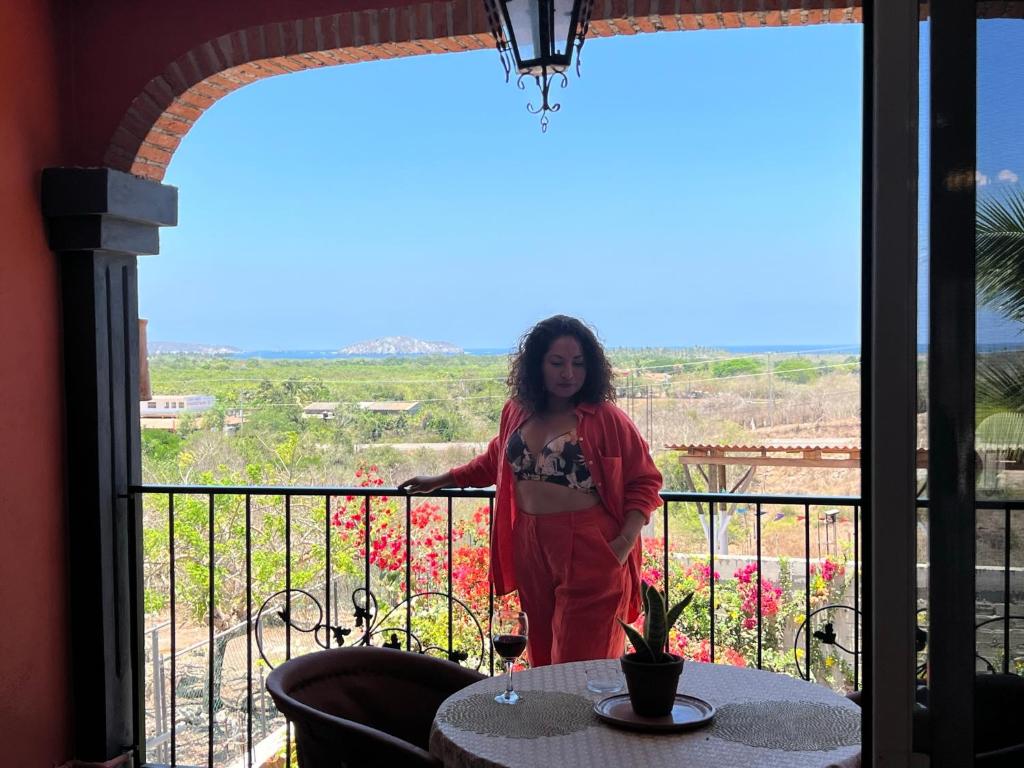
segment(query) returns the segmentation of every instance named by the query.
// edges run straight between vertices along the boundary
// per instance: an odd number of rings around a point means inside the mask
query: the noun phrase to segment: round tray
[[[628,693],[607,697],[594,704],[594,712],[602,720],[616,726],[633,730],[656,732],[678,731],[700,727],[710,722],[715,714],[715,707],[703,699],[682,694],[676,694],[673,708],[668,715],[660,717],[642,717],[635,713],[630,702]]]

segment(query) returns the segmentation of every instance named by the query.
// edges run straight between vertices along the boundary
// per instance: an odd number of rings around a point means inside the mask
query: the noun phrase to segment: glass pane
[[[1020,127],[1024,122],[1024,21],[1017,19],[982,19],[978,20],[976,227],[978,297],[977,301],[976,428],[977,477],[976,560],[976,665],[978,673],[1024,671],[1024,618],[1015,618],[1024,614],[1024,392],[1024,192],[1019,177],[1024,174],[1024,146]],[[982,744],[987,737],[983,722],[975,725]]]

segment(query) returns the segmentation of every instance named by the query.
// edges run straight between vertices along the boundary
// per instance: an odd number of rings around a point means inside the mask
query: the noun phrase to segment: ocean
[[[806,353],[858,355],[860,348],[860,344],[826,344],[773,344],[751,345],[694,345],[700,348],[724,352],[728,354],[757,354],[776,353],[792,355]],[[335,350],[248,350],[224,355],[224,357],[239,359],[259,358],[264,359],[334,359],[357,358],[383,358],[393,356],[384,354],[351,354],[341,353]],[[497,347],[488,348],[466,348],[463,354],[483,356],[503,356],[511,353],[512,349]],[[664,347],[613,347],[609,349],[654,349],[670,351],[681,351],[694,348],[694,346]]]

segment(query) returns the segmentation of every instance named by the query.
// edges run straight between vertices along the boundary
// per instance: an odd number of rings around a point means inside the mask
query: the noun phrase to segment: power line
[[[704,364],[753,359],[770,356],[776,353],[770,352],[752,353],[744,355],[723,356],[685,361],[672,364],[645,366],[640,366],[628,369],[630,372],[653,371],[667,369],[682,368]],[[840,346],[806,350],[792,353],[794,357],[806,355],[836,353],[843,350],[859,349],[859,345],[845,345]]]
[[[265,377],[169,377],[164,381],[183,382],[203,382],[207,381],[222,382],[268,382],[273,384],[284,383],[332,383],[370,385],[409,384],[457,384],[471,382],[503,382],[507,381],[507,376],[497,377],[454,379],[417,379],[413,380],[379,379],[370,380],[360,379],[328,379],[316,377],[298,378],[285,378],[277,379]]]
[[[460,396],[445,398],[417,398],[414,402],[421,403],[455,402],[462,401],[509,399],[505,393],[500,395]],[[267,407],[305,407],[300,403],[293,402],[287,403],[254,403],[239,401],[238,405],[229,405],[225,406],[232,409],[237,408],[247,410],[252,410]],[[357,406],[361,401],[337,401],[331,400],[330,402],[339,406]],[[407,415],[399,412],[392,415]]]
[[[492,395],[473,395],[436,398],[416,398],[416,402],[425,403],[459,402],[464,401],[507,399],[507,393]],[[687,387],[693,384],[712,382],[724,382],[737,379],[765,377],[771,375],[772,371],[743,374],[733,374],[725,376],[687,380]],[[779,374],[784,375],[809,371],[817,371],[851,367],[859,365],[858,361],[787,369]],[[238,407],[250,409],[264,407],[304,407],[299,403],[295,402],[281,403],[246,403],[240,401]],[[628,393],[649,389],[650,383],[642,385],[628,385],[622,388]],[[336,402],[338,406],[347,405],[352,406],[364,401],[330,401]],[[666,391],[674,393],[688,392],[689,389],[672,388]]]
[[[704,378],[700,379],[691,379],[687,381],[687,385],[709,382],[720,382],[742,378],[751,378],[768,376],[772,375],[773,371],[763,371],[763,372],[740,374],[733,374],[725,376]],[[856,366],[861,365],[858,361],[818,366],[786,369],[778,373],[783,376],[793,373],[798,373],[804,371],[809,371],[831,369]],[[642,389],[648,385],[632,385],[625,388],[629,390],[638,389]],[[669,390],[672,391],[688,391],[686,390]]]
[[[436,398],[416,399],[417,403],[447,403],[452,402],[508,399],[506,394],[500,395],[460,396],[445,398]],[[300,403],[293,402],[287,403],[253,403],[239,402],[238,406],[230,405],[225,407],[252,410],[264,408],[293,407],[300,408],[305,407]],[[723,377],[707,379],[701,381],[722,381],[728,378],[741,378],[751,376],[762,376],[766,374],[744,374],[731,377]],[[844,389],[827,392],[829,396],[854,393],[859,392],[859,389]],[[364,401],[330,401],[338,406],[355,406]],[[673,388],[662,392],[675,394],[689,392],[685,389]],[[643,386],[632,387],[633,390],[645,390],[653,387]],[[747,402],[754,403],[767,403],[767,400],[754,400],[748,399]],[[793,372],[801,370],[819,370],[820,368],[814,368],[794,369],[787,372]],[[400,412],[393,415],[404,415]],[[837,367],[835,366],[822,366],[826,367]]]

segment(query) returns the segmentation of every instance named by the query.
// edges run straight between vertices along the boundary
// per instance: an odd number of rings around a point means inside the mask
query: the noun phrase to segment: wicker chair
[[[975,767],[980,768],[1019,768],[1024,765],[1024,734],[1021,730],[1020,724],[1024,718],[1024,678],[1013,674],[1000,674],[978,673],[975,678],[974,703],[975,737]],[[914,753],[930,754],[929,731],[929,713],[926,706],[914,712]],[[927,688],[920,686],[917,692],[918,703],[928,705]],[[860,706],[862,693],[858,691],[847,696]]]
[[[439,705],[450,695],[485,676],[448,661],[419,654],[378,647],[361,646],[315,652],[286,661],[271,672],[265,684],[278,709],[294,724],[300,768],[360,768],[364,766],[441,766],[427,750],[431,725]]]

